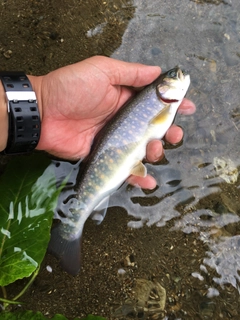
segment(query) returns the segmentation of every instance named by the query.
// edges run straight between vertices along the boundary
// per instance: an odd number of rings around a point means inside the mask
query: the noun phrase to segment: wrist
[[[43,76],[37,76],[27,75],[28,78],[31,83],[34,92],[35,92],[37,100],[38,108],[40,116],[41,122],[43,117],[42,103],[41,90],[42,80]]]
[[[0,133],[1,131],[0,138],[0,151],[2,151],[6,148],[7,144],[8,136],[8,116],[7,105],[5,96],[5,92],[1,82],[0,80]]]
[[[31,152],[36,148],[40,138],[41,128],[41,120],[37,102],[37,98],[30,81],[23,71],[0,71],[0,77],[2,85],[1,89],[5,92],[0,91],[0,95],[2,92],[2,97],[5,96],[5,106],[8,126],[7,127],[7,139],[2,137],[1,142],[2,146],[1,147],[5,154],[22,154]],[[4,123],[5,115],[3,110],[2,115],[2,123]],[[1,126],[1,132],[4,130]],[[3,97],[1,101],[4,101]]]

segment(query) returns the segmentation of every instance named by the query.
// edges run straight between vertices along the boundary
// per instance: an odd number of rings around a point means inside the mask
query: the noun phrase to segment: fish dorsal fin
[[[132,169],[130,173],[133,175],[142,177],[146,177],[147,173],[147,169],[143,164],[142,162],[138,162]]]
[[[159,124],[160,124],[164,123],[167,119],[169,115],[170,104],[166,104],[164,108],[152,119],[150,123],[154,125]]]

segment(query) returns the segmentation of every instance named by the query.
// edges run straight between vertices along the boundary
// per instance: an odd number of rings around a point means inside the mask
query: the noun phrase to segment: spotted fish
[[[131,175],[135,175],[145,177],[147,173],[146,167],[141,161],[145,156],[147,143],[153,139],[162,139],[173,121],[179,106],[186,93],[190,83],[190,78],[189,74],[183,71],[178,67],[176,67],[159,76],[154,82],[147,86],[123,107],[119,111],[107,125],[102,130],[92,150],[86,166],[76,186],[76,196],[75,201],[71,200],[70,213],[66,214],[52,231],[51,239],[49,245],[49,251],[59,258],[61,266],[68,272],[74,275],[78,273],[80,268],[80,242],[85,222],[90,215],[97,215],[102,216],[108,205],[109,196]]]

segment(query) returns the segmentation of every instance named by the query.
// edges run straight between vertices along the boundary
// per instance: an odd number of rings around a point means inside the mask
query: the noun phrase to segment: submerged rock
[[[131,292],[131,296],[124,302],[124,304],[115,310],[113,315],[116,317],[124,316],[125,317],[136,317],[139,319],[162,319],[164,316],[164,312],[166,300],[166,290],[157,282],[150,281],[145,279],[136,279],[134,286]]]
[[[230,184],[234,184],[237,181],[238,177],[238,168],[230,158],[222,157],[214,157],[213,162],[214,167],[218,175],[228,183]]]

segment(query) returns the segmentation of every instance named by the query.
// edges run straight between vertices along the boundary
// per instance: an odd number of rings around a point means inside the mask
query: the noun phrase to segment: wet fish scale
[[[97,191],[101,198],[102,188],[106,183],[107,179],[115,173],[118,168],[126,162],[126,158],[132,154],[134,149],[139,145],[139,141],[143,139],[148,132],[148,124],[154,116],[159,113],[159,99],[156,99],[156,92],[153,92],[147,95],[146,100],[139,105],[136,100],[135,102],[136,108],[133,107],[127,114],[122,114],[122,120],[120,117],[120,125],[118,126],[113,122],[102,142],[100,144],[95,152],[93,151],[92,156],[89,160],[93,165],[86,170],[81,182],[80,182],[80,187],[78,191],[79,196],[78,199],[83,203],[89,206],[89,210],[93,210],[96,204],[92,202],[92,197],[87,196]],[[129,172],[126,167],[126,172],[124,175],[124,180],[129,176]],[[85,190],[89,184],[93,185],[90,190]],[[84,191],[88,192],[86,196],[83,196]],[[146,104],[152,107],[146,108]],[[142,100],[140,96],[138,100]],[[143,117],[145,121],[142,121]],[[98,202],[97,198],[95,202]]]
[[[139,143],[139,142],[147,132],[148,124],[155,115],[159,113],[159,107],[160,101],[156,97],[156,92],[152,92],[145,97],[143,102],[140,95],[129,112],[121,114],[118,123],[112,122],[108,128],[106,135],[104,136],[105,132],[101,133],[104,137],[98,146],[96,146],[89,161],[92,165],[85,172],[81,182],[79,182],[80,186],[78,192],[79,196],[79,200],[86,204],[90,201],[92,206],[93,205],[91,200],[82,196],[84,191],[89,184],[93,184],[99,188],[106,184],[106,179],[118,169],[120,165],[126,161],[126,157],[131,155],[133,151]],[[92,193],[94,192],[93,187],[87,192]],[[126,177],[129,175],[129,171],[125,173]],[[138,105],[138,100],[142,102]],[[145,121],[141,121],[144,117]]]
[[[93,212],[100,210],[107,206],[108,197],[124,182],[131,173],[142,175],[146,174],[146,169],[141,162],[145,155],[146,151],[146,146],[149,141],[156,138],[161,139],[164,135],[174,119],[177,109],[187,90],[190,83],[189,75],[185,75],[180,69],[176,67],[158,78],[151,84],[144,89],[122,108],[101,132],[92,150],[87,162],[85,169],[77,183],[77,201],[72,202],[71,206],[72,216],[64,218],[57,228],[53,229],[50,244],[50,251],[61,259],[62,266],[69,272],[73,274],[77,273],[80,267],[80,260],[79,253],[80,247],[79,240],[82,234],[83,227],[86,220]]]

